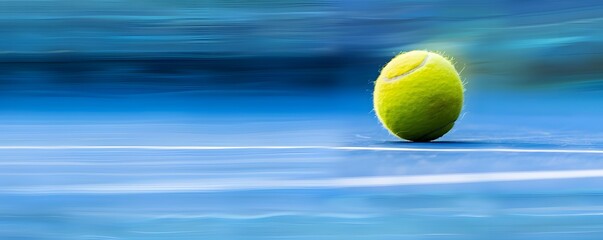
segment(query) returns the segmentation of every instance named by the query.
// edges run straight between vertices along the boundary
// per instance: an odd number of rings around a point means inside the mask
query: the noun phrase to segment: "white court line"
[[[593,149],[533,149],[511,148],[419,148],[375,147],[332,146],[175,146],[143,145],[127,145],[83,146],[73,145],[71,146],[0,146],[0,150],[271,150],[293,150],[297,149],[316,150],[339,150],[362,151],[385,151],[408,152],[490,152],[513,153],[570,153],[593,154],[603,154],[603,150]]]
[[[23,194],[107,194],[130,193],[165,193],[188,192],[203,192],[251,190],[288,189],[321,189],[344,188],[386,187],[399,186],[430,185],[479,183],[523,181],[592,178],[603,178],[603,169],[588,170],[544,171],[472,173],[424,175],[359,177],[295,180],[297,179],[251,179],[241,178],[219,179],[197,179],[177,181],[159,181],[139,183],[87,184],[73,185],[58,185],[15,187],[0,187],[0,193]]]

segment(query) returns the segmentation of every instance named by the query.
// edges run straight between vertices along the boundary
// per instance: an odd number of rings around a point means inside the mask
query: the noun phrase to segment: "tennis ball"
[[[441,137],[452,128],[460,113],[463,103],[463,86],[458,73],[450,61],[438,54],[426,51],[411,51],[397,55],[383,68],[375,84],[373,105],[377,116],[386,129],[398,137],[407,140],[421,142],[427,142]]]

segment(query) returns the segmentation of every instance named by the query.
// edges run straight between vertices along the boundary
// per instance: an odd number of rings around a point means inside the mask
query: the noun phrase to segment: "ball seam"
[[[394,82],[411,74],[421,68],[426,64],[429,59],[431,55],[431,53],[427,53],[427,55],[419,65],[412,69],[404,73],[393,78],[388,78],[386,76],[384,80],[383,78],[383,81],[388,82]]]

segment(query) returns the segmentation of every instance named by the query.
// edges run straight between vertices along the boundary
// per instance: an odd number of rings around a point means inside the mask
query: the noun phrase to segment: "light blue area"
[[[601,186],[603,178],[582,178],[441,184],[350,187],[337,185],[323,188],[306,182],[356,178],[461,174],[591,170],[602,169],[601,153],[491,152],[381,151],[308,148],[304,149],[148,150],[139,149],[1,149],[0,173],[0,237],[12,239],[361,239],[597,239],[601,237]],[[324,97],[274,98],[280,101],[263,101],[259,98],[219,98],[246,109],[216,110],[208,107],[194,112],[185,108],[169,109],[169,105],[158,105],[153,108],[136,108],[135,101],[129,103],[130,111],[110,110],[111,101],[73,101],[72,110],[4,112],[1,126],[1,146],[329,146],[441,149],[597,150],[603,149],[603,128],[598,124],[603,114],[597,107],[603,100],[596,94],[570,95],[566,98],[548,94],[528,95],[493,92],[486,94],[469,94],[463,115],[453,131],[436,143],[410,143],[397,140],[380,127],[370,108],[370,94],[360,100],[356,94],[328,95]],[[93,103],[100,112],[72,111]],[[52,105],[61,99],[46,98],[45,109],[52,110]],[[281,184],[305,181],[307,186],[285,187]],[[335,100],[320,107],[317,101]],[[189,99],[191,103],[200,104],[204,101]],[[186,101],[182,96],[171,101]]]

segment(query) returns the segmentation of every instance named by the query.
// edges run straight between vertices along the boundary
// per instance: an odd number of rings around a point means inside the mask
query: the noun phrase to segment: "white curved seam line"
[[[414,68],[404,73],[393,78],[385,78],[384,81],[389,82],[393,82],[405,77],[411,74],[424,66],[427,62],[431,55],[430,54],[432,53],[428,53],[427,55],[421,63],[421,64]]]

